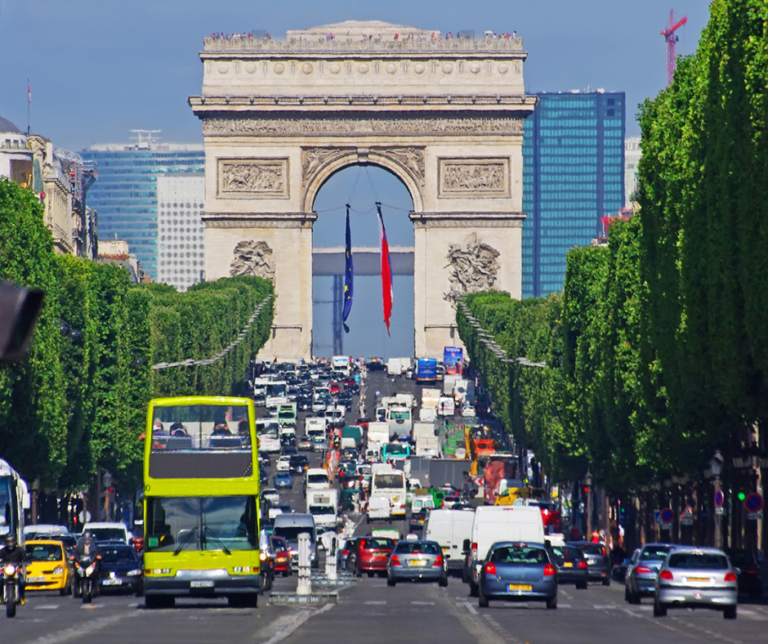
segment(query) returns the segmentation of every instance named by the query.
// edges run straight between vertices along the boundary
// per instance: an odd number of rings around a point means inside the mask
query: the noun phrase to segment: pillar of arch
[[[332,174],[349,165],[376,164],[399,176],[410,192],[414,206],[414,340],[417,356],[441,357],[444,346],[460,343],[455,327],[455,299],[463,293],[493,288],[521,297],[522,261],[522,154],[523,120],[535,107],[535,98],[524,96],[523,63],[526,57],[521,39],[432,40],[432,32],[375,22],[348,23],[289,33],[287,40],[206,40],[201,56],[204,68],[202,94],[188,100],[202,122],[206,154],[206,203],[205,212],[206,280],[237,274],[255,274],[274,280],[277,298],[273,331],[262,357],[286,360],[310,357],[312,342],[312,228],[317,216],[311,209],[319,189]]]

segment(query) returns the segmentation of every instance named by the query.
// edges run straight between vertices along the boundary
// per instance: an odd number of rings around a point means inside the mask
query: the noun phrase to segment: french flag
[[[381,203],[376,203],[378,215],[380,246],[380,253],[381,271],[384,319],[389,336],[390,334],[390,322],[393,299],[392,272],[389,250],[383,218],[381,210]]]

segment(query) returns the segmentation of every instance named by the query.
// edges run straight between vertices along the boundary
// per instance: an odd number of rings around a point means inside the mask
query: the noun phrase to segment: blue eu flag
[[[345,323],[350,313],[353,300],[353,281],[354,275],[349,214],[349,205],[347,205],[346,216],[345,260],[345,273],[344,300],[342,320]],[[349,333],[348,325],[344,324],[345,331]]]

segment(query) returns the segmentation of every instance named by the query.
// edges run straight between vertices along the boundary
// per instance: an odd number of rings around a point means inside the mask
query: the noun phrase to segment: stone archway
[[[312,227],[317,215],[311,211],[316,193],[331,175],[345,166],[370,163],[383,167],[402,179],[414,200],[414,341],[417,356],[441,356],[443,346],[459,343],[455,328],[454,299],[463,292],[492,287],[521,296],[522,184],[523,119],[532,112],[537,99],[524,95],[522,67],[526,57],[521,40],[435,40],[429,31],[371,22],[333,25],[288,34],[288,40],[205,40],[203,92],[188,101],[202,122],[206,153],[206,279],[214,279],[244,270],[265,271],[275,281],[277,297],[272,339],[264,349],[264,357],[283,359],[309,358],[312,344]],[[258,266],[250,268],[235,248],[252,252]]]

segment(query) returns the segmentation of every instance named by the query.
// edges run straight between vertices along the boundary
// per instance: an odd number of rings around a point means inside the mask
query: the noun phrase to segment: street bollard
[[[330,548],[326,550],[325,567],[326,576],[328,580],[337,580],[337,538],[335,535],[331,540]]]
[[[298,581],[296,595],[307,595],[311,594],[311,538],[309,533],[301,533],[298,537]]]

